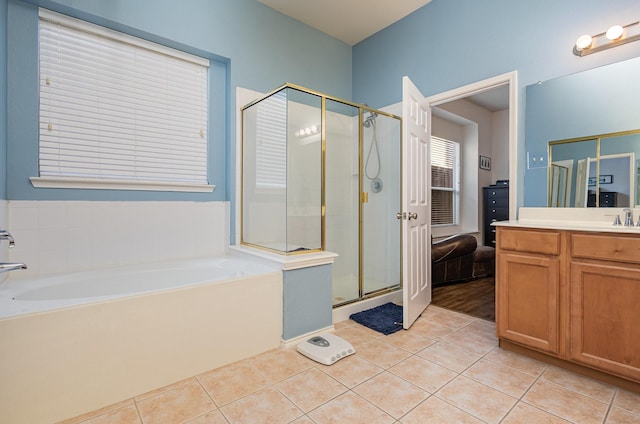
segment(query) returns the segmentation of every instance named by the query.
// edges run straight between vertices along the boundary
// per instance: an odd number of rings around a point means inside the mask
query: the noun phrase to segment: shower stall
[[[339,254],[333,265],[333,306],[338,306],[399,289],[401,285],[401,222],[396,215],[401,209],[401,119],[395,115],[329,96],[292,84],[286,84],[242,108],[242,148],[241,243],[285,255],[302,254],[326,250]]]

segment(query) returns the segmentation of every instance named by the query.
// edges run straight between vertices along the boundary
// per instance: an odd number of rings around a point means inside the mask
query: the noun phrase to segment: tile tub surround
[[[107,422],[111,423],[144,424],[155,422],[213,423],[217,424],[304,423],[388,423],[393,424],[436,423],[623,423],[640,422],[640,395],[569,372],[497,347],[493,323],[436,307],[430,306],[410,330],[383,336],[351,321],[336,322],[336,333],[352,343],[359,352],[331,366],[318,364],[289,349],[277,349],[209,371],[97,411],[62,422],[68,424]],[[388,353],[380,354],[380,345],[387,348]]]
[[[77,201],[17,201],[9,200],[7,215],[7,228],[16,239],[16,247],[9,252],[10,261],[27,263],[28,267],[24,272],[11,274],[10,279],[23,279],[52,274],[172,259],[221,255],[226,252],[229,242],[229,202],[151,202]]]

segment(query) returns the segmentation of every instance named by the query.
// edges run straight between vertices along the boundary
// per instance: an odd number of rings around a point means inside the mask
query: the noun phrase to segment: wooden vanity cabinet
[[[631,234],[580,232],[576,231],[531,229],[498,226],[496,285],[496,322],[499,339],[518,344],[572,363],[582,365],[638,383],[640,379],[640,236]]]
[[[640,240],[637,236],[572,233],[571,239],[570,288],[570,339],[569,359],[640,382]]]
[[[560,355],[561,258],[562,237],[559,231],[515,229],[499,227],[497,244],[498,248],[496,276],[497,331],[499,337],[555,355]]]

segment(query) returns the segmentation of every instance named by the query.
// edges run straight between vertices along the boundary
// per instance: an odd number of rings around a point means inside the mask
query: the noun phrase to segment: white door
[[[582,159],[578,161],[576,183],[575,207],[586,207],[587,205],[588,196],[587,192],[588,188],[588,184],[587,159]]]
[[[408,329],[431,302],[431,229],[430,190],[431,184],[430,161],[430,108],[424,97],[406,75],[403,79],[403,96],[402,184],[402,204],[403,262],[402,266],[403,278],[403,328]]]

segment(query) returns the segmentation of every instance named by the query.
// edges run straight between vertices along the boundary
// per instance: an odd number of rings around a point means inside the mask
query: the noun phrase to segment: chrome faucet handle
[[[9,232],[5,230],[0,230],[0,240],[4,239],[9,241],[9,248],[14,248],[15,246],[15,242],[13,238]]]
[[[623,211],[626,215],[625,216],[625,221],[624,226],[634,226],[633,219],[633,213],[632,209],[628,208],[624,208]]]
[[[621,221],[619,213],[617,216],[616,214],[613,224],[615,226],[622,226],[622,222]]]

